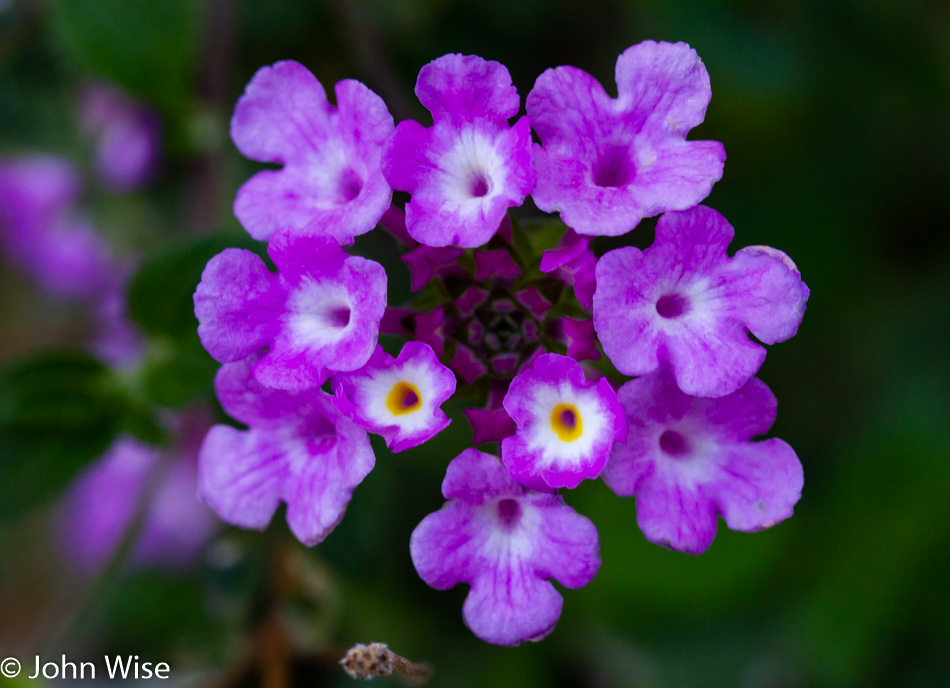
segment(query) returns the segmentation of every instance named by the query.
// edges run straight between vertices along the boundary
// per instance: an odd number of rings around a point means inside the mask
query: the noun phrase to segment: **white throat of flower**
[[[340,283],[317,280],[310,276],[304,276],[299,286],[291,294],[288,300],[289,324],[294,340],[312,347],[319,347],[339,341],[352,327],[353,315],[350,295]]]
[[[446,200],[457,207],[462,213],[476,213],[485,201],[489,201],[501,191],[500,187],[504,177],[505,161],[496,149],[494,141],[480,132],[470,129],[461,131],[456,144],[442,155],[437,164],[441,170],[440,183]]]

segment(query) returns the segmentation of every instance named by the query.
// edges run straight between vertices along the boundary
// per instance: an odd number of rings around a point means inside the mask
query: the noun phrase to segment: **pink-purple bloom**
[[[533,489],[574,488],[583,480],[597,478],[604,468],[614,443],[626,438],[626,422],[616,393],[605,378],[595,383],[586,380],[580,365],[570,357],[548,353],[537,358],[531,367],[514,378],[504,399],[504,408],[517,425],[516,434],[501,441],[503,463],[514,480]]]
[[[657,222],[655,243],[644,251],[631,247],[613,250],[602,257],[596,268],[597,288],[593,300],[594,325],[605,352],[620,372],[630,375],[646,375],[668,364],[681,390],[690,395],[716,397],[734,392],[759,370],[767,351],[748,337],[748,332],[768,345],[793,337],[802,319],[809,292],[794,264],[782,252],[764,247],[748,247],[729,257],[726,250],[735,232],[722,215],[712,209],[699,205],[687,211],[666,214]]]
[[[93,139],[95,148],[95,171],[105,186],[118,191],[132,190],[141,186],[153,178],[158,168],[161,152],[161,120],[155,112],[109,84],[98,82],[87,85],[82,91],[79,104],[81,124],[87,135]]]
[[[721,515],[730,529],[749,532],[765,529],[791,516],[803,484],[802,466],[790,445],[777,438],[753,442],[751,438],[767,433],[774,421],[778,402],[767,386],[756,377],[732,394],[714,399],[691,397],[683,393],[666,370],[625,383],[618,394],[630,428],[627,440],[616,445],[602,477],[617,495],[636,497],[637,523],[648,540],[674,549],[697,554],[707,550],[715,535],[717,515]]]
[[[499,63],[472,56],[450,54],[437,59],[421,69],[415,91],[421,103],[432,113],[433,127],[427,128],[412,120],[401,122],[386,148],[382,161],[383,173],[394,189],[411,193],[411,199],[406,208],[406,226],[413,239],[432,247],[455,245],[467,248],[482,246],[495,234],[509,206],[520,206],[533,187],[534,175],[531,165],[531,140],[528,119],[523,117],[510,127],[507,121],[518,113],[520,100],[507,69]]]
[[[253,378],[253,358],[222,366],[215,379],[216,392],[225,412],[249,427],[246,431],[223,425],[212,426],[202,445],[199,456],[199,494],[225,521],[243,528],[264,530],[281,502],[287,503],[287,522],[295,536],[306,545],[314,545],[322,541],[340,521],[355,489],[375,466],[375,459],[366,433],[337,409],[329,395],[318,389],[293,392],[265,388]]]
[[[63,298],[96,299],[114,283],[114,277],[109,247],[103,239],[78,212],[77,205],[82,185],[75,169],[67,160],[52,156],[31,156],[0,161],[0,246],[11,264],[26,274],[44,290],[54,296]]]
[[[334,240],[325,237],[301,236],[289,230],[276,234],[267,250],[280,273],[271,273],[258,255],[246,250],[229,248],[208,262],[194,296],[195,312],[199,322],[198,333],[205,348],[219,362],[239,361],[264,348],[268,349],[253,370],[256,379],[267,386],[284,389],[304,389],[321,385],[332,373],[355,370],[366,364],[375,349],[380,322],[386,307],[386,273],[380,264],[360,257],[347,255]]]
[[[172,453],[165,454],[130,437],[120,437],[102,458],[85,469],[67,493],[60,515],[58,527],[64,550],[72,562],[82,571],[91,571],[104,564],[115,553],[141,508],[143,515],[130,556],[130,565],[140,568],[184,568],[195,562],[202,549],[219,525],[214,515],[197,497],[196,462],[198,443],[189,433]]]
[[[440,511],[428,515],[413,532],[410,542],[411,559],[423,581],[441,591],[463,582],[472,586],[463,606],[463,619],[476,636],[497,645],[515,645],[525,641],[540,640],[552,631],[561,613],[563,600],[550,581],[556,580],[567,588],[581,588],[592,580],[600,565],[599,540],[594,524],[568,507],[556,493],[531,491],[512,481],[497,457],[469,448],[449,463],[441,492],[448,501]]]
[[[327,236],[342,244],[352,243],[354,237],[372,230],[390,205],[392,192],[379,167],[382,148],[395,126],[384,102],[362,83],[352,80],[339,81],[335,87],[337,106],[329,104],[322,84],[303,66],[290,60],[259,69],[238,102],[231,123],[231,136],[241,153],[252,160],[282,164],[282,169],[260,171],[240,188],[234,206],[235,215],[252,237],[266,241],[278,230],[289,227],[300,233]]]
[[[547,212],[559,211],[564,222],[581,234],[617,236],[633,229],[642,219],[670,210],[684,210],[703,200],[722,175],[725,153],[721,143],[713,141],[685,141],[688,131],[702,122],[711,94],[709,75],[695,51],[685,44],[647,41],[628,48],[618,59],[616,67],[617,99],[610,98],[597,80],[578,68],[563,66],[543,72],[525,101],[529,118],[543,145],[536,146],[534,162],[538,175],[532,197],[539,208]]]
[[[399,356],[395,359],[378,346],[368,363],[357,371],[337,374],[332,380],[337,406],[363,428],[383,436],[388,447],[397,452],[417,446],[443,430],[450,422],[440,407],[455,391],[456,379],[452,371],[440,363],[433,349],[428,344],[412,341],[405,344]]]

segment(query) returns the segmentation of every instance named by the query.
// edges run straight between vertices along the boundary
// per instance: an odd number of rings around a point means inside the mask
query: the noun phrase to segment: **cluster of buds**
[[[321,84],[297,62],[283,62],[259,70],[238,102],[231,125],[232,138],[245,157],[283,167],[259,172],[238,191],[234,212],[252,237],[266,242],[276,274],[253,252],[230,248],[210,261],[194,296],[200,339],[221,366],[215,388],[225,410],[248,429],[216,425],[204,440],[199,459],[200,494],[228,523],[264,529],[282,501],[291,530],[306,545],[321,542],[340,521],[355,489],[375,465],[367,433],[380,434],[394,453],[422,444],[450,423],[440,407],[462,384],[483,402],[466,411],[476,446],[495,441],[501,457],[468,447],[448,464],[441,490],[448,503],[422,521],[410,537],[411,558],[421,578],[437,590],[468,583],[463,620],[480,639],[505,646],[542,638],[554,629],[564,602],[551,581],[576,589],[592,581],[601,563],[595,524],[565,504],[563,492],[600,477],[618,496],[635,496],[638,524],[649,541],[695,554],[711,545],[718,515],[734,530],[757,531],[789,517],[802,489],[802,464],[782,440],[751,441],[769,430],[775,417],[776,399],[755,375],[767,354],[763,346],[795,335],[809,294],[792,260],[774,248],[752,247],[727,255],[734,230],[716,210],[699,205],[722,175],[725,155],[721,142],[686,140],[687,132],[702,122],[711,94],[707,70],[689,45],[646,42],[628,48],[616,62],[617,98],[611,98],[591,75],[570,66],[544,71],[526,98],[526,114],[511,124],[522,104],[505,66],[476,56],[445,55],[422,68],[414,92],[432,115],[432,127],[408,120],[395,125],[383,101],[360,82],[341,81],[332,106]],[[387,274],[381,264],[346,252],[356,238],[380,225],[397,237],[411,272],[416,307],[387,303]],[[618,248],[598,257],[591,245],[596,236],[620,236],[658,214],[655,241],[648,249]],[[530,195],[540,211],[560,214],[560,237],[507,216]],[[395,358],[377,343],[380,332],[408,340]],[[590,364],[603,353],[626,382],[606,377]],[[393,190],[409,194],[404,208],[392,204]]]

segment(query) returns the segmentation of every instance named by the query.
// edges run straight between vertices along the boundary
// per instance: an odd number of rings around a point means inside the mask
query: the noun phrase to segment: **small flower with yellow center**
[[[627,424],[616,394],[605,378],[595,382],[588,382],[580,365],[572,358],[556,354],[545,354],[537,359],[531,367],[513,379],[503,403],[505,409],[517,425],[516,434],[502,441],[502,459],[512,478],[531,489],[549,490],[562,487],[574,488],[583,480],[597,478],[605,466],[614,443],[626,440]]]
[[[430,345],[412,340],[406,344],[396,360],[378,347],[366,366],[356,371],[335,376],[332,381],[337,406],[352,417],[357,424],[384,437],[388,445],[395,453],[421,444],[445,428],[450,421],[439,407],[455,392],[456,381],[454,374],[440,362]]]

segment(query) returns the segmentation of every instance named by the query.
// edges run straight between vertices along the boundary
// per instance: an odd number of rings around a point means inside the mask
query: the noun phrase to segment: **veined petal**
[[[699,553],[709,547],[715,534],[717,514],[722,515],[731,529],[746,531],[762,530],[788,517],[800,496],[803,479],[801,465],[793,450],[780,439],[752,442],[751,437],[767,432],[775,416],[775,400],[769,389],[755,377],[736,392],[720,398],[693,398],[679,390],[670,372],[665,370],[625,383],[618,395],[630,425],[627,441],[615,446],[602,478],[617,495],[637,497],[637,521],[648,540],[683,551]]]
[[[666,213],[657,224],[655,243],[644,251],[625,247],[605,254],[597,263],[593,322],[606,354],[622,373],[642,376],[669,364],[681,389],[690,395],[716,397],[734,392],[758,371],[767,351],[747,337],[750,330],[766,342],[779,341],[795,334],[804,312],[809,291],[785,254],[761,246],[730,258],[725,251],[735,232],[720,214],[709,208],[698,206],[682,212]]]
[[[339,110],[328,103],[323,87],[305,67],[289,60],[259,70],[238,102],[231,124],[231,136],[242,153],[251,159],[285,165],[280,171],[264,170],[240,188],[234,206],[236,216],[253,237],[266,240],[287,226],[302,234],[328,236],[340,243],[352,243],[353,237],[371,230],[390,205],[391,190],[378,168],[383,144],[395,127],[393,121],[381,99],[361,83],[350,80],[339,82],[335,88]]]
[[[527,112],[542,143],[534,158],[538,177],[533,196],[538,207],[547,212],[559,211],[564,222],[580,234],[617,236],[634,228],[641,219],[671,210],[683,210],[700,202],[710,191],[713,183],[721,178],[725,155],[721,143],[686,141],[687,132],[702,121],[710,95],[708,74],[694,51],[685,45],[647,41],[626,50],[618,59],[616,71],[619,98],[611,99],[593,77],[574,67],[561,67],[542,73],[526,100]]]
[[[254,353],[272,339],[279,330],[279,319],[285,303],[286,293],[279,283],[276,276],[269,272],[261,259],[254,253],[240,249],[227,249],[209,261],[194,294],[195,314],[199,322],[198,333],[204,347],[219,362],[237,361]]]
[[[215,426],[209,431],[199,454],[199,494],[226,521],[244,528],[265,529],[281,501],[287,503],[287,523],[300,541],[309,546],[321,542],[340,520],[355,488],[373,468],[375,461],[367,434],[339,412],[328,395],[319,390],[296,393],[264,388],[251,376],[252,361],[230,365],[216,380],[222,403],[251,426],[245,431],[222,425]]]
[[[425,582],[440,590],[464,581],[472,586],[463,608],[463,619],[476,635],[492,644],[511,645],[541,638],[552,632],[564,602],[549,580],[554,579],[569,587],[582,587],[592,579],[600,565],[598,537],[592,523],[566,506],[558,495],[527,491],[512,481],[494,456],[469,449],[450,463],[442,490],[449,500],[441,511],[428,515],[414,531],[409,545],[414,565]]]

